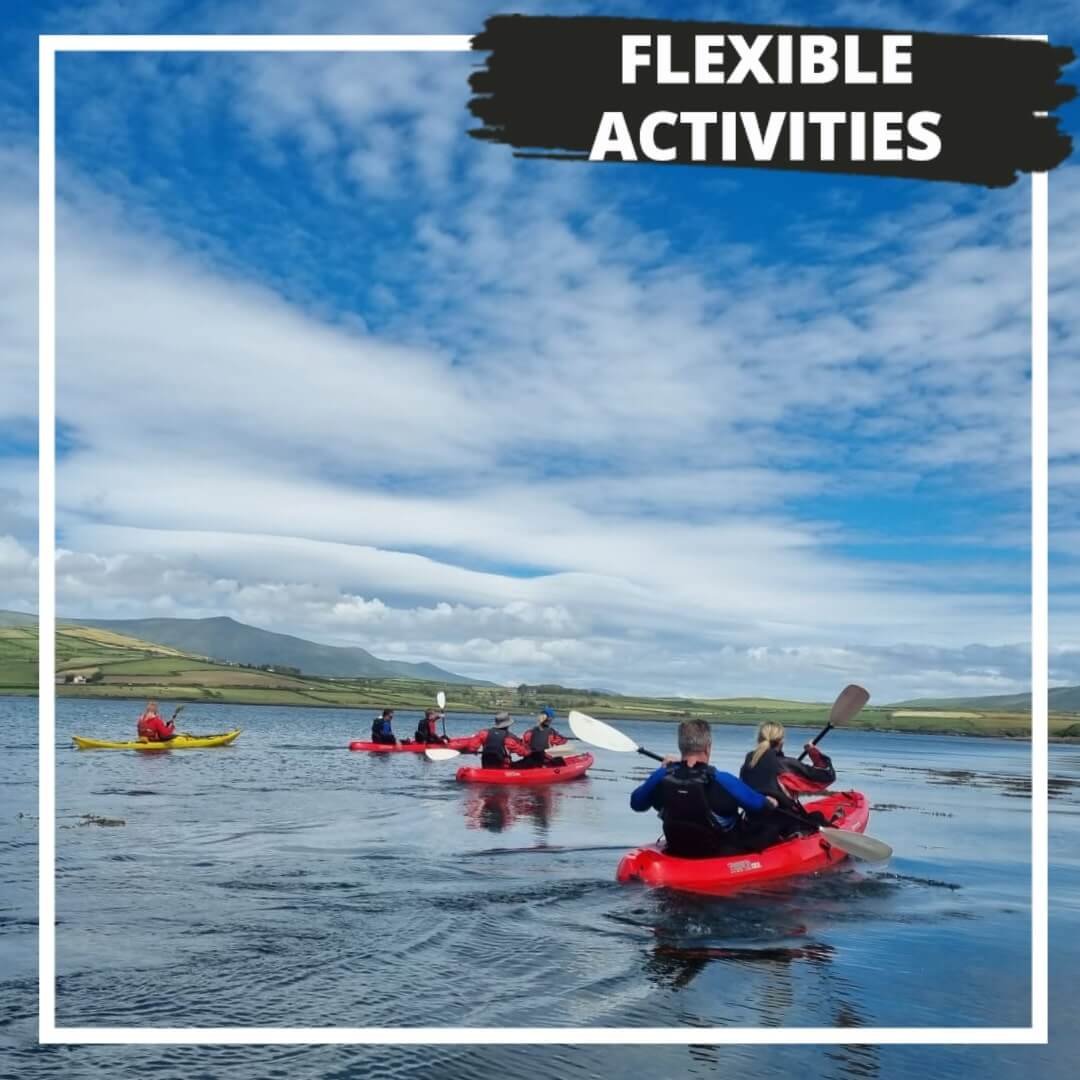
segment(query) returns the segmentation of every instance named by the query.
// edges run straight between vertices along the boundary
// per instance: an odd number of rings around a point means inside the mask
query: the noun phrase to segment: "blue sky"
[[[1027,683],[1028,451],[1028,184],[996,192],[897,181],[694,168],[594,167],[524,160],[466,137],[470,55],[61,56],[58,68],[58,400],[62,429],[58,493],[60,610],[69,616],[221,615],[505,682],[550,681],[661,693],[822,697],[855,678],[880,699],[1017,690]],[[3,358],[13,372],[0,443],[0,606],[33,606],[35,32],[474,32],[492,8],[462,1],[432,11],[318,2],[309,5],[155,4],[39,5],[8,18],[0,89]],[[1061,363],[1054,367],[1054,682],[1080,681],[1075,495],[1080,485],[1080,385]],[[1078,21],[1068,4],[1026,10],[1024,27],[1006,5],[740,5],[724,17],[979,32],[1040,31],[1074,45]],[[1079,266],[1080,172],[1070,164],[1053,176],[1053,356],[1075,355]],[[661,5],[531,5],[514,10],[672,14]],[[678,15],[708,15],[712,9],[680,4]]]

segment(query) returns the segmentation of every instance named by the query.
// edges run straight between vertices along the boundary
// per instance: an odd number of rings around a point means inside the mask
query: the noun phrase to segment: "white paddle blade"
[[[586,743],[615,752],[637,752],[638,746],[631,738],[609,725],[574,709],[569,714],[569,726],[576,737]]]
[[[446,696],[444,692],[440,690],[436,696],[436,702],[439,709],[444,711],[446,704]]]
[[[460,756],[460,751],[446,747],[441,748],[429,748],[424,751],[426,757],[430,760],[438,762],[446,761]]]
[[[857,858],[867,861],[877,862],[889,859],[893,852],[889,845],[873,837],[845,830],[824,827],[819,830],[821,835],[833,846]]]
[[[551,745],[547,748],[546,753],[550,756],[574,756],[582,754],[588,751],[588,746],[580,742],[573,741],[569,741],[565,744]]]
[[[835,727],[842,727],[856,716],[867,703],[870,696],[867,690],[855,684],[851,684],[844,689],[833,704],[829,717],[829,723]]]

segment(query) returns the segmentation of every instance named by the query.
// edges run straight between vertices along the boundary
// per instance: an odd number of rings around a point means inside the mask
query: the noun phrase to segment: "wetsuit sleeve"
[[[811,793],[824,790],[836,781],[836,773],[830,759],[815,748],[812,752],[813,764],[806,764],[785,756],[782,760],[782,770],[777,778],[788,792]]]
[[[520,756],[527,756],[530,752],[529,747],[515,736],[508,735],[505,741],[505,746],[507,750]]]
[[[550,733],[550,740],[549,745],[555,746],[567,743],[569,740],[564,736],[552,729]]]
[[[630,800],[631,809],[638,812],[642,812],[652,809],[660,809],[659,800],[660,785],[668,771],[664,765],[657,769],[640,785],[631,793]]]
[[[768,805],[765,796],[756,791],[735,776],[712,768],[712,778],[729,793],[743,809],[755,812],[765,809]]]

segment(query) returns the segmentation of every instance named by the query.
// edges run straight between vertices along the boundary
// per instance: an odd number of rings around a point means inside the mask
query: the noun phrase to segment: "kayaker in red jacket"
[[[431,744],[441,744],[449,741],[448,737],[438,733],[437,726],[442,714],[436,709],[427,709],[423,717],[419,722],[414,737],[415,742]]]
[[[474,744],[482,735],[482,741],[478,748],[481,753],[481,768],[495,768],[516,767],[511,756],[513,752],[523,757],[530,753],[526,745],[510,733],[509,728],[514,722],[509,713],[501,712],[494,717],[494,725],[485,732],[479,733],[474,739]]]
[[[177,735],[173,721],[164,721],[158,713],[158,706],[156,701],[149,701],[137,724],[138,737],[153,742],[169,741]]]
[[[548,753],[549,748],[569,742],[551,726],[555,715],[554,710],[546,706],[539,712],[537,725],[526,732],[522,740],[528,751],[524,759],[516,764],[517,768],[555,767],[565,764],[565,759],[557,756],[552,758]]]

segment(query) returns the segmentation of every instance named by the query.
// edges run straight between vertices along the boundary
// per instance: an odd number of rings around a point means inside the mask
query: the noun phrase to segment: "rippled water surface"
[[[612,878],[620,853],[658,835],[656,817],[629,812],[628,793],[651,766],[644,758],[600,752],[588,778],[548,789],[494,789],[455,784],[453,767],[416,756],[349,753],[345,746],[370,730],[369,712],[243,707],[189,708],[182,726],[192,731],[245,730],[235,747],[152,755],[70,750],[70,733],[126,738],[138,709],[120,702],[58,702],[57,803],[58,1020],[62,1025],[185,1026],[557,1025],[1026,1026],[1030,1021],[1029,749],[1006,741],[833,732],[828,741],[844,786],[866,791],[874,806],[868,831],[896,849],[887,866],[855,865],[727,898],[704,898],[618,885]],[[34,701],[0,698],[5,783],[0,798],[0,861],[8,888],[1,912],[0,1036],[9,1074],[91,1075],[107,1061],[112,1075],[227,1076],[500,1075],[513,1051],[493,1047],[415,1048],[29,1048],[35,1025],[36,709]],[[538,1076],[643,1075],[643,1069],[708,1076],[722,1068],[829,1076],[873,1076],[906,1073],[1013,1075],[1020,1066],[1071,1076],[1077,1037],[1060,1030],[1051,1049],[809,1048],[532,1048],[524,1052]],[[1068,986],[1078,957],[1077,815],[1080,810],[1080,748],[1055,746],[1051,755],[1053,821],[1052,989]],[[752,742],[750,728],[716,727],[715,763],[732,768]],[[674,727],[625,721],[622,729],[658,752],[673,749]],[[476,731],[485,718],[453,716],[450,734]],[[85,824],[83,814],[123,821],[122,825]],[[410,731],[416,715],[398,713],[398,730]]]

